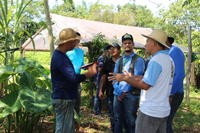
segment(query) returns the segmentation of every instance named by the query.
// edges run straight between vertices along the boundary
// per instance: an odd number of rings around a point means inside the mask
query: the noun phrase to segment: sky
[[[161,7],[164,8],[168,9],[168,8],[170,4],[171,3],[175,1],[176,0],[135,0],[135,4],[138,5],[144,5],[142,6],[146,5],[148,9],[150,9],[154,14],[155,17],[157,13]],[[129,2],[132,3],[132,0],[99,0],[99,2],[100,4],[109,5],[113,4],[115,7],[119,4],[119,5],[123,5]],[[86,0],[84,1],[88,4],[86,5],[93,4],[98,1],[96,0]],[[82,4],[82,0],[74,0],[75,5],[80,5]],[[62,4],[63,0],[56,0],[58,1],[58,5]],[[50,7],[53,3],[52,2],[48,4],[50,4]],[[160,8],[158,8],[158,5],[161,4]],[[54,0],[50,0],[52,1]],[[54,3],[56,3],[55,1]]]

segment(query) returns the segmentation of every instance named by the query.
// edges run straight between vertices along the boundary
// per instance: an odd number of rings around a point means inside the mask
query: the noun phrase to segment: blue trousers
[[[126,121],[128,125],[128,128],[130,133],[135,133],[135,123],[137,116],[138,101],[138,98],[133,98],[125,97],[122,102],[118,101],[117,96],[118,95],[114,95],[114,104],[113,102],[114,111],[115,127],[114,132],[117,133],[122,133],[124,124],[124,121]]]
[[[113,103],[114,95],[107,95],[107,101],[109,112],[110,119],[111,125],[111,129],[114,133],[115,122],[114,120],[114,116]]]
[[[56,114],[56,129],[55,133],[74,133],[75,128],[74,121],[75,123],[74,118],[74,110],[76,99],[69,100],[63,99],[53,99],[52,102],[53,107]]]
[[[179,107],[182,102],[184,95],[184,93],[175,93],[175,94],[172,99],[171,106],[171,111],[167,121],[167,133],[174,133],[172,125],[173,121],[173,119]]]
[[[96,93],[94,101],[94,109],[95,115],[97,115],[101,114],[101,106],[102,108],[101,104],[102,106],[101,98],[100,100],[99,95],[100,83],[98,83],[96,87]]]

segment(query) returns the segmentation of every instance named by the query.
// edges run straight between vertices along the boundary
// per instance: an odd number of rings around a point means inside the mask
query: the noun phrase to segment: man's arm
[[[115,80],[113,83],[121,81],[125,81],[126,82],[132,86],[136,87],[137,88],[144,89],[142,90],[147,90],[151,87],[150,85],[145,83],[141,78],[142,77],[136,78],[125,75],[117,73],[109,73],[109,74],[114,76],[108,77],[109,81]]]
[[[113,85],[114,89],[119,97],[122,97],[120,96],[124,93],[123,92],[119,86],[118,82],[114,82]],[[114,70],[114,73],[118,73],[119,60],[119,58],[116,62]]]
[[[137,78],[138,77],[131,77],[126,75],[113,73],[111,73],[109,74],[114,76],[108,77],[109,81],[110,81],[114,80],[114,84],[119,81],[125,81],[131,85],[137,88],[144,89],[142,90],[147,90],[152,86],[154,86],[159,76],[162,71],[162,67],[156,62],[155,61],[151,61],[148,66],[148,68],[146,72],[145,73],[144,77],[141,80],[141,77]]]
[[[102,101],[104,97],[103,92],[103,88],[105,84],[106,78],[106,74],[103,74],[101,79],[99,93],[99,97]]]

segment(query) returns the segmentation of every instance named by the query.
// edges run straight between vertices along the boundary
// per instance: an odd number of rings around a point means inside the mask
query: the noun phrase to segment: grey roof
[[[147,28],[128,26],[115,24],[100,22],[88,20],[73,18],[63,16],[54,14],[51,14],[51,19],[54,24],[52,25],[53,33],[53,34],[57,40],[58,38],[59,33],[62,29],[67,28],[71,28],[80,33],[83,38],[80,43],[85,43],[91,41],[92,41],[93,37],[100,33],[106,36],[104,37],[112,42],[113,39],[115,35],[118,41],[120,45],[121,43],[121,37],[126,33],[132,34],[132,35],[134,39],[136,49],[137,48],[144,48],[144,45],[147,39],[140,35],[143,34],[150,34],[152,30],[151,28]],[[48,33],[47,29],[46,29],[42,31],[40,35],[39,35],[34,38],[35,46],[37,51],[48,51],[50,50],[49,46]],[[25,47],[25,50],[33,50],[32,42]],[[56,45],[55,48],[57,47]]]

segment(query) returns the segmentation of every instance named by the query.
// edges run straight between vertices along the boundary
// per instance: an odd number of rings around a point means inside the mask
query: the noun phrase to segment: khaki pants
[[[136,128],[135,133],[166,133],[166,129],[167,121],[168,117],[160,118],[153,117],[143,114],[140,110],[136,120]]]

